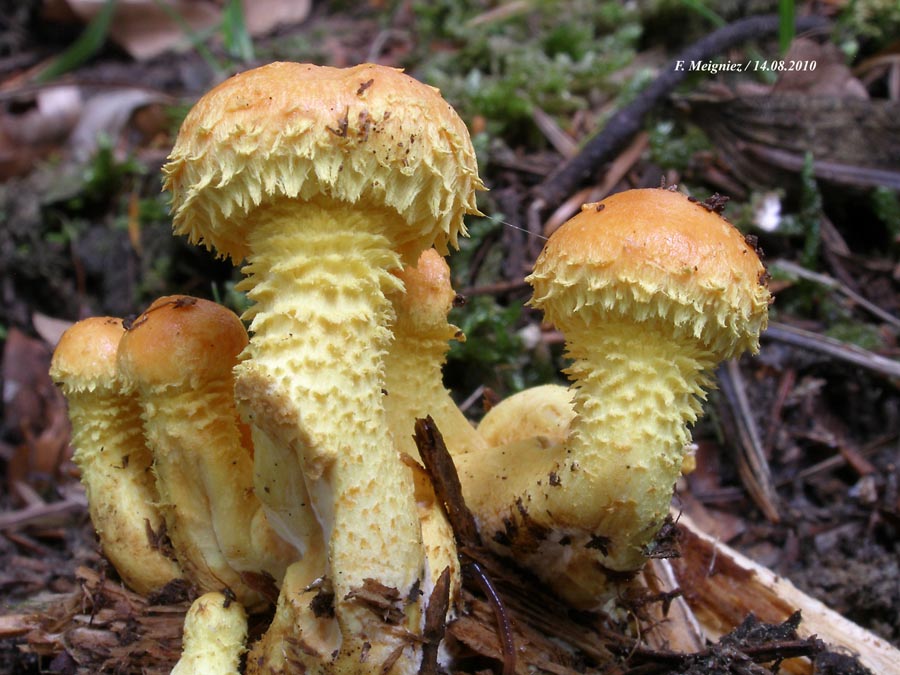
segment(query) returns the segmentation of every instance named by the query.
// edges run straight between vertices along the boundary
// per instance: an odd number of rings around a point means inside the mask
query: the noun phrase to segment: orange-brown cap
[[[600,202],[583,206],[581,212],[562,225],[549,239],[528,280],[535,290],[531,304],[544,310],[546,318],[564,331],[580,326],[585,327],[619,314],[639,321],[665,323],[676,335],[697,338],[719,359],[729,358],[747,349],[757,351],[759,333],[766,325],[770,295],[765,284],[766,272],[755,251],[737,229],[716,212],[678,192],[666,189],[635,189],[615,194]]]
[[[252,209],[283,198],[305,200],[322,197],[359,205],[360,209],[385,207],[397,212],[404,232],[397,234],[397,246],[424,237],[445,252],[447,243],[455,244],[465,213],[476,213],[475,191],[483,188],[466,126],[438,92],[395,69],[370,63],[344,69],[280,61],[234,76],[204,95],[187,115],[165,169],[165,187],[172,193],[175,230],[238,262],[249,254],[245,233],[255,220],[246,216]]]
[[[391,296],[396,312],[395,332],[418,336],[419,340],[427,337],[448,340],[460,334],[458,327],[448,324],[447,318],[457,296],[452,287],[450,270],[445,258],[434,249],[427,249],[420,255],[417,266],[406,266],[395,275],[403,281],[405,290]]]
[[[91,317],[78,322],[65,331],[54,352],[50,370],[51,378],[67,392],[80,391],[91,391],[98,387],[107,387],[116,379],[116,356],[119,343],[125,331],[121,319],[110,317]]]
[[[138,380],[150,387],[186,384],[195,381],[203,381],[215,376],[229,373],[248,340],[246,330],[238,317],[228,309],[211,301],[182,295],[160,297],[133,322],[122,339],[118,362],[120,373],[128,387],[133,387]]]

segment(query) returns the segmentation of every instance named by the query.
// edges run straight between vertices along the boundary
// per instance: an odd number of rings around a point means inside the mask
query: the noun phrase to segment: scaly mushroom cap
[[[255,222],[246,215],[255,208],[282,198],[310,201],[319,195],[369,208],[387,208],[398,213],[407,227],[396,239],[399,249],[407,242],[435,240],[442,253],[464,232],[463,215],[476,212],[474,190],[483,189],[466,126],[436,90],[394,69],[369,63],[344,69],[280,61],[234,76],[203,96],[186,117],[164,172],[166,189],[172,192],[175,230],[238,262],[249,254],[245,232]]]
[[[92,391],[98,387],[108,387],[116,378],[116,358],[119,342],[124,332],[122,319],[111,317],[90,317],[75,324],[64,332],[53,354],[50,372],[51,377],[63,390],[67,394],[71,392]]]
[[[142,316],[136,320],[126,338],[128,346],[119,356],[119,368],[129,386],[137,376],[143,386],[152,388],[202,382],[217,377],[228,377],[238,355],[248,343],[247,331],[237,316],[212,302],[186,296],[166,296],[155,300]],[[151,314],[158,320],[147,320]]]
[[[535,265],[535,271],[528,279],[535,291],[531,304],[542,309],[547,319],[565,332],[571,327],[586,327],[610,315],[629,316],[638,321],[666,323],[674,327],[676,335],[698,338],[717,360],[728,359],[746,350],[757,351],[760,331],[765,328],[770,295],[765,284],[765,270],[754,250],[733,226],[714,211],[678,192],[666,189],[635,189],[615,194],[596,204],[588,204],[551,236]]]

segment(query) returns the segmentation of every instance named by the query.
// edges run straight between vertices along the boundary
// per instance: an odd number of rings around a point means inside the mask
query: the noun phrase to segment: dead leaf
[[[0,178],[4,179],[14,176],[26,174],[33,169],[35,163],[60,149],[79,120],[84,105],[79,88],[72,86],[50,86],[18,98],[0,111]]]
[[[137,60],[146,60],[173,49],[189,47],[191,35],[182,26],[188,26],[190,32],[199,33],[217,28],[221,20],[221,3],[205,0],[119,0],[110,26],[110,38]],[[244,17],[248,32],[255,36],[267,33],[279,26],[303,21],[308,16],[311,6],[311,0],[244,0]],[[68,0],[69,7],[85,24],[99,13],[106,0]],[[180,18],[181,24],[172,19],[173,14]]]
[[[170,98],[159,92],[145,89],[127,89],[123,88],[103,92],[90,97],[86,102],[82,113],[69,139],[69,149],[72,159],[79,163],[88,161],[97,150],[100,139],[104,136],[110,139],[115,143],[128,125],[136,111],[150,105],[170,102]]]
[[[4,426],[17,434],[15,451],[7,468],[7,479],[12,485],[19,481],[34,486],[56,477],[62,463],[68,456],[69,429],[65,400],[48,375],[51,351],[43,341],[28,336],[13,327],[7,337],[4,347],[2,368],[4,417]]]
[[[64,332],[73,325],[71,321],[64,320],[51,317],[35,311],[32,315],[32,324],[37,334],[50,346],[55,347]]]
[[[838,46],[830,42],[819,43],[805,38],[797,38],[792,44],[784,59],[785,63],[796,65],[794,69],[784,71],[771,89],[772,94],[794,92],[803,93],[814,96],[826,96],[868,99],[869,95],[861,81],[854,76]]]

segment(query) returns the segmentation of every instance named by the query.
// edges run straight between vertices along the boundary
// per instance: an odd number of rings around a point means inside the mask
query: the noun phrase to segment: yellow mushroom
[[[597,603],[609,581],[634,572],[645,562],[645,549],[663,524],[690,439],[689,425],[697,419],[712,371],[718,362],[758,348],[758,333],[765,327],[770,296],[765,285],[765,271],[754,250],[732,226],[712,210],[672,190],[652,189],[621,192],[597,204],[588,204],[550,237],[529,279],[534,289],[532,304],[565,334],[568,355],[573,361],[567,372],[573,382],[574,418],[563,444],[520,441],[472,458],[460,457],[460,473],[466,499],[478,518],[484,539],[531,567],[572,602],[583,606]]]
[[[252,485],[252,461],[234,404],[232,370],[248,339],[242,323],[233,312],[210,301],[184,296],[166,296],[155,301],[127,330],[118,349],[118,369],[126,388],[140,400],[144,433],[152,454],[162,512],[176,553],[186,576],[204,590],[231,589],[248,608],[264,604],[264,599],[240,577],[243,572],[269,575],[278,582],[297,554],[268,527]]]
[[[49,374],[65,394],[72,430],[73,459],[80,469],[87,496],[89,513],[104,553],[128,587],[144,595],[159,590],[167,583],[182,576],[178,564],[162,550],[164,521],[157,507],[158,495],[151,468],[152,456],[142,437],[139,406],[135,397],[123,393],[116,369],[116,355],[124,329],[120,318],[94,317],[76,323],[64,333],[54,353]]]
[[[403,283],[403,289],[390,295],[396,314],[393,330],[393,338],[385,357],[385,404],[389,423],[394,432],[398,448],[417,459],[418,453],[413,439],[415,419],[431,416],[440,430],[449,451],[454,455],[483,450],[489,447],[457,406],[443,383],[443,371],[450,340],[464,340],[465,336],[458,327],[448,323],[447,318],[457,296],[451,285],[450,270],[443,256],[432,248],[422,253],[416,265],[406,267],[396,274]]]
[[[572,405],[572,391],[567,387],[555,384],[546,384],[529,388],[507,397],[491,408],[480,421],[477,428],[480,435],[491,448],[508,445],[514,442],[540,436],[552,443],[564,441],[569,432],[569,427],[574,416]]]
[[[248,628],[246,612],[239,602],[228,599],[222,592],[208,592],[197,598],[192,604],[186,616],[183,631],[183,650],[182,655],[170,675],[240,675],[240,660],[245,650]]]
[[[444,252],[462,230],[463,215],[475,212],[474,195],[481,185],[466,126],[436,91],[393,69],[370,64],[344,69],[276,62],[231,78],[202,97],[186,117],[164,172],[173,199],[175,230],[237,261],[247,259],[242,288],[254,304],[247,314],[253,336],[236,371],[236,397],[242,416],[276,448],[290,448],[300,466],[328,548],[326,575],[334,590],[334,610],[341,637],[334,660],[322,663],[321,654],[310,657],[309,668],[376,672],[393,663],[396,673],[416,669],[421,654],[413,636],[421,631],[422,599],[416,592],[423,579],[425,561],[410,469],[403,465],[387,427],[383,403],[384,365],[394,311],[386,296],[402,286],[392,272],[415,262],[421,251],[434,245]],[[273,492],[283,489],[280,476],[258,476]],[[391,611],[374,611],[373,603],[383,602]],[[261,458],[256,467],[272,465]]]

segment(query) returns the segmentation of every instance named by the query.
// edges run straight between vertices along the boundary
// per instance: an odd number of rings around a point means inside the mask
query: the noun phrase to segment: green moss
[[[507,139],[533,130],[531,116],[535,106],[552,115],[563,115],[587,107],[597,92],[617,90],[609,78],[631,62],[641,33],[640,25],[633,12],[619,3],[563,2],[558,1],[534,3],[519,12],[493,18],[477,3],[445,2],[416,3],[414,7],[421,38],[420,49],[412,59],[423,79],[439,88],[467,120],[477,116],[486,120],[491,135],[502,135]],[[451,49],[433,49],[438,42],[453,44]]]
[[[884,346],[883,341],[880,334],[875,326],[857,321],[842,321],[831,326],[825,332],[826,336],[869,350],[874,351],[881,350]]]
[[[681,173],[687,172],[694,158],[698,153],[711,150],[712,146],[707,136],[697,127],[693,125],[686,126],[672,120],[659,120],[651,127],[649,135],[649,148],[651,160],[664,169],[674,169]]]

